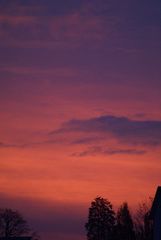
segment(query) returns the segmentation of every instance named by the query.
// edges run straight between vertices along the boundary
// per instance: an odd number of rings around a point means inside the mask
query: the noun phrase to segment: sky
[[[125,200],[133,210],[139,202],[154,195],[157,186],[161,184],[161,67],[160,2],[159,0],[53,0],[0,0],[0,132],[0,207],[7,207],[19,210],[38,232],[43,240],[86,240],[84,225],[87,221],[89,204],[97,196],[101,196],[111,201],[115,209]]]

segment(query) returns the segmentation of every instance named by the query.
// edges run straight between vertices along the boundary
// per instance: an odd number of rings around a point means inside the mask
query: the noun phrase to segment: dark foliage
[[[123,203],[119,209],[118,208],[117,217],[116,234],[116,239],[129,240],[133,240],[135,239],[135,235],[133,223],[132,217],[129,210],[128,205],[127,203]]]
[[[123,203],[118,210],[116,215],[112,208],[111,203],[105,199],[100,197],[96,197],[91,203],[91,207],[89,208],[89,212],[88,221],[85,226],[87,233],[87,239],[90,240],[153,240],[153,223],[150,218],[150,212],[152,203],[152,199],[150,197],[150,201],[141,203],[133,217],[131,214],[127,202]]]
[[[24,236],[29,236],[34,240],[40,239],[39,238],[39,236],[34,232],[30,229],[27,222],[19,212],[11,209],[7,209],[7,208],[5,209],[0,209],[0,237],[3,238],[18,237]]]
[[[144,202],[140,204],[139,205],[137,211],[135,215],[134,221],[135,225],[136,239],[139,240],[153,240],[153,223],[151,219],[150,218],[150,211],[153,199],[151,198],[149,198],[149,201]]]
[[[101,197],[97,197],[91,203],[91,207],[89,208],[89,212],[88,221],[85,226],[87,231],[87,236],[88,240],[107,240],[112,239],[112,237],[115,221],[115,214],[112,208],[112,207],[111,203],[107,200]]]

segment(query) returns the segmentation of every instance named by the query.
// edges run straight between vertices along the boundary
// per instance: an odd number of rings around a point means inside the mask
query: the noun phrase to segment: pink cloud
[[[66,42],[74,44],[80,44],[85,41],[91,41],[95,43],[102,41],[104,37],[105,32],[111,30],[111,22],[107,23],[105,28],[103,18],[92,13],[91,9],[84,11],[83,8],[70,13],[67,13],[63,15],[47,16],[40,16],[36,14],[31,14],[32,11],[34,11],[34,6],[23,7],[18,5],[18,9],[15,15],[9,14],[14,10],[15,6],[14,4],[10,6],[10,11],[3,12],[0,17],[1,38],[2,36],[1,43],[6,44],[15,45],[21,47],[21,44],[25,45],[30,45],[36,47],[35,40],[38,45],[44,46],[44,41],[46,45],[55,45],[59,40],[59,44],[65,44]],[[38,7],[38,11],[42,11],[41,6],[40,9]],[[16,44],[20,42],[20,45]]]

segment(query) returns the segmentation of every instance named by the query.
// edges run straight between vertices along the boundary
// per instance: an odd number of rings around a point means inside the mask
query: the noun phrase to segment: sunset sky
[[[161,8],[159,0],[34,0],[0,0],[0,170],[0,207],[8,207],[19,210],[44,240],[86,240],[84,225],[87,220],[88,208],[92,199],[99,195],[111,201],[115,208],[127,200],[131,208],[135,208],[137,203],[154,194],[157,186],[161,184],[161,45],[160,20]]]

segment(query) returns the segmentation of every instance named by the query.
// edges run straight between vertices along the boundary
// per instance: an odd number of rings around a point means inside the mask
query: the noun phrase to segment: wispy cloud
[[[135,154],[140,155],[146,153],[147,149],[153,148],[159,146],[161,143],[161,120],[140,120],[130,119],[126,117],[120,117],[108,115],[86,119],[77,119],[68,121],[63,123],[61,127],[55,130],[50,132],[46,131],[40,138],[39,140],[24,142],[22,143],[18,142],[12,143],[0,142],[0,148],[26,148],[43,146],[50,145],[58,145],[63,144],[69,147],[75,145],[75,148],[79,147],[84,148],[86,145],[86,150],[77,151],[72,155],[78,155],[83,156],[91,154],[104,154],[108,155],[121,154]],[[142,147],[147,148],[145,151]],[[119,147],[114,147],[119,144]]]
[[[52,139],[46,140],[41,139],[40,141],[31,141],[31,142],[29,141],[25,143],[19,143],[21,142],[14,143],[10,143],[0,142],[0,148],[16,148],[20,149],[33,148],[39,148],[41,146],[51,145],[55,145],[57,144],[64,143],[65,145],[66,141],[65,139],[61,139],[55,138],[57,139]]]
[[[80,152],[76,152],[71,155],[75,157],[79,157],[94,156],[99,154],[102,155],[114,155],[119,154],[119,155],[121,154],[126,155],[124,154],[133,155],[141,155],[146,153],[146,150],[141,150],[129,148],[130,149],[113,148],[107,148],[106,146],[106,148],[98,146],[92,146],[94,147],[89,147],[89,148],[85,150]]]
[[[94,14],[91,9],[84,11],[84,7],[76,8],[78,7],[72,8],[68,11],[63,11],[59,13],[54,12],[54,8],[59,8],[58,4],[50,6],[52,4],[49,2],[42,6],[38,4],[35,5],[29,4],[25,6],[17,2],[16,4],[11,3],[7,5],[0,9],[0,20],[1,44],[6,44],[18,47],[18,43],[20,43],[19,47],[25,45],[36,47],[35,41],[40,48],[40,45],[45,47],[46,42],[46,47],[63,44],[69,43],[76,44],[81,44],[81,42],[87,41],[91,40],[95,42],[102,40],[104,33],[106,29],[103,24],[103,19],[99,16]],[[53,11],[51,15],[51,8],[53,8]]]
[[[77,145],[81,145],[82,143],[82,145],[96,142],[97,141],[101,141],[105,139],[102,137],[92,136],[90,137],[85,137],[79,138],[71,142],[71,144]]]
[[[120,142],[128,144],[137,145],[143,145],[156,146],[161,144],[161,121],[159,120],[141,120],[143,121],[130,119],[126,117],[121,117],[105,115],[106,116],[101,116],[84,120],[76,119],[66,122],[62,125],[60,129],[57,130],[50,133],[51,134],[65,134],[71,132],[82,132],[86,134],[88,134],[88,136],[93,133],[97,133],[97,136],[105,136],[109,138],[111,137],[116,139]]]
[[[0,148],[13,148],[22,147],[26,145],[24,145],[10,144],[8,143],[0,142]]]

